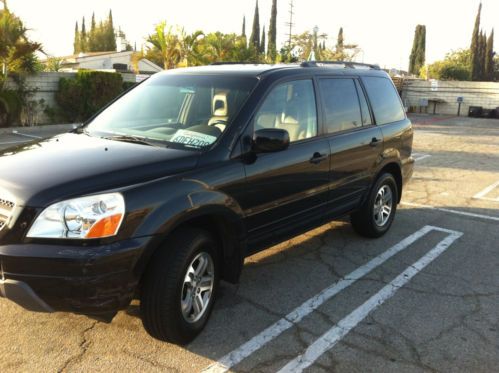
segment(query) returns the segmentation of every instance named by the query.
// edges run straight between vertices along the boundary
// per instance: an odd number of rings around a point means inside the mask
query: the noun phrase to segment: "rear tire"
[[[351,222],[354,230],[359,234],[365,237],[372,238],[377,238],[383,236],[390,228],[393,222],[396,212],[399,193],[397,184],[392,174],[386,173],[378,177],[369,195],[359,210],[351,215]]]
[[[182,345],[190,342],[203,330],[210,316],[216,296],[219,280],[219,258],[216,242],[208,232],[195,228],[179,229],[166,242],[167,247],[160,248],[158,253],[154,255],[143,279],[140,306],[143,324],[147,332],[156,339]]]

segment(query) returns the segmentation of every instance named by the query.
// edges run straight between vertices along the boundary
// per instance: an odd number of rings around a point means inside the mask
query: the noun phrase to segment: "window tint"
[[[356,87],[353,79],[324,79],[320,81],[320,89],[324,104],[325,114],[325,123],[327,132],[332,133],[360,127],[362,126],[362,119]]]
[[[377,124],[381,125],[402,120],[405,118],[405,114],[401,104],[400,99],[391,81],[387,78],[371,77],[365,77],[363,79],[374,113]]]
[[[362,119],[362,124],[365,126],[370,125],[372,124],[372,120],[367,101],[363,90],[358,80],[355,80],[356,85],[359,96],[359,100],[361,105]]]
[[[316,104],[313,84],[311,80],[302,80],[298,81],[288,82],[275,87],[267,97],[255,118],[254,126],[255,130],[266,128],[274,128],[283,129],[288,130],[291,142],[309,138],[317,135],[317,121]]]

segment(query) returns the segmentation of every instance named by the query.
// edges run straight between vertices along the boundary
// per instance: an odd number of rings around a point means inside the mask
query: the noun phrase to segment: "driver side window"
[[[272,128],[283,129],[289,132],[290,141],[293,142],[313,137],[317,135],[317,115],[315,95],[312,80],[299,80],[281,84],[274,88],[267,97],[255,117],[254,126],[255,131],[261,129]]]

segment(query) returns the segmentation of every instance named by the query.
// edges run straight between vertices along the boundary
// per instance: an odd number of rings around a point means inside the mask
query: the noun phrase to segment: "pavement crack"
[[[70,367],[75,363],[81,361],[83,357],[86,353],[91,344],[91,342],[87,336],[87,333],[91,332],[95,328],[99,321],[94,321],[91,325],[82,331],[81,336],[81,341],[79,345],[80,351],[79,353],[67,359],[63,366],[59,370],[58,368],[58,373],[67,372]]]

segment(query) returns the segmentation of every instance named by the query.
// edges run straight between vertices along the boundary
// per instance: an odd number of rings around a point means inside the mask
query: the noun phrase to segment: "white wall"
[[[403,84],[402,97],[406,106],[419,106],[421,99],[437,99],[445,101],[437,104],[436,114],[457,115],[458,108],[457,97],[463,97],[464,101],[461,108],[461,115],[466,117],[470,106],[481,106],[485,109],[496,109],[499,105],[499,83],[489,82],[471,82],[449,81],[438,81],[433,87],[437,90],[432,90],[432,82],[423,80],[405,80]],[[429,113],[433,113],[433,102],[428,108]]]

